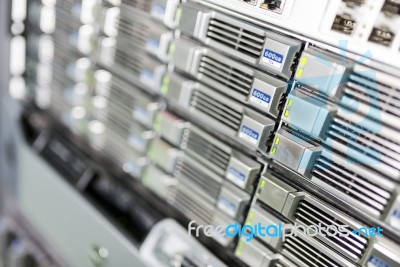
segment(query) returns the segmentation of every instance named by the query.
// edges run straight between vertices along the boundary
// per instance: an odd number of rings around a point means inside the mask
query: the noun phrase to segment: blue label
[[[257,89],[254,89],[252,93],[252,97],[253,96],[262,101],[268,103],[270,103],[271,97],[271,96],[265,93],[264,93]]]
[[[284,58],[283,55],[277,53],[267,49],[264,50],[264,55],[263,55],[264,57],[269,59],[273,61],[278,63],[282,63]]]
[[[166,11],[166,7],[162,5],[158,4],[155,4],[154,6],[153,4],[152,11],[157,14],[164,15]]]
[[[148,111],[145,109],[141,107],[135,107],[134,109],[133,107],[133,112],[134,118],[145,124],[149,122],[151,119],[151,117]]]
[[[371,256],[368,263],[375,267],[390,267],[392,266],[388,264],[379,258],[375,256]]]
[[[137,164],[133,162],[129,161],[128,161],[123,164],[124,171],[125,171],[135,176],[140,176],[141,174],[141,167]]]
[[[133,134],[128,137],[129,143],[131,146],[140,152],[145,152],[146,148],[146,141],[140,136],[138,136]]]
[[[224,197],[221,197],[220,199],[220,203],[224,205],[227,208],[233,211],[237,210],[236,209],[236,205],[234,204],[230,201]]]
[[[258,140],[259,136],[259,133],[246,126],[242,126],[241,132],[252,138],[256,140]]]
[[[147,70],[142,70],[141,73],[141,77],[145,77],[149,79],[153,79],[153,73]]]
[[[400,210],[396,210],[398,209],[394,210],[392,216],[398,218],[400,218]]]
[[[246,179],[246,178],[245,174],[244,174],[233,167],[230,167],[229,170],[230,173],[237,177],[242,181],[245,181]]]
[[[150,38],[147,40],[147,44],[150,46],[158,48],[160,46],[160,42],[159,41],[155,39]]]

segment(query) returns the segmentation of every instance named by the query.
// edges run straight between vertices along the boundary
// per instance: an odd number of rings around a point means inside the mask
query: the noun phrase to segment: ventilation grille
[[[74,32],[78,29],[80,28],[81,24],[79,20],[71,16],[71,14],[67,13],[67,9],[57,9],[56,12],[55,16],[56,22],[56,31],[63,31],[67,32],[63,34],[69,34],[70,34]],[[65,39],[65,35],[64,36],[63,38]]]
[[[119,20],[119,33],[118,37],[124,36],[123,37],[123,38],[126,42],[130,43],[134,43],[138,45],[138,46],[142,46],[146,43],[149,31],[149,27],[148,26],[149,22],[148,20],[146,25],[146,20],[142,20],[142,22],[135,21],[131,19],[122,16]]]
[[[180,164],[179,169],[180,174],[176,176],[179,180],[182,176],[194,183],[198,189],[203,191],[213,199],[217,199],[218,197],[221,186],[221,184],[216,181],[201,170],[195,167],[188,162],[183,159],[183,162]]]
[[[60,68],[58,66],[54,65],[53,66],[53,70],[52,79],[51,81],[53,85],[60,89],[65,89],[68,85],[70,86],[74,83],[67,77],[66,77],[65,73],[60,72]]]
[[[132,96],[132,95],[122,90],[117,87],[113,86],[110,93],[109,97],[109,101],[113,102],[114,104],[119,106],[120,109],[126,109],[129,114],[131,114],[132,110],[135,105],[135,100]]]
[[[225,22],[217,19],[211,19],[209,23],[208,29],[207,36],[214,41],[243,53],[246,55],[256,59],[260,58],[264,44],[265,38],[263,35],[260,35]]]
[[[75,56],[72,52],[69,56],[65,56],[66,51],[65,51],[59,47],[56,46],[56,47],[53,60],[53,65],[54,69],[60,73],[65,76],[65,72],[68,65],[73,64],[72,58],[73,59],[77,59],[76,54]],[[69,57],[69,61],[68,59]]]
[[[105,145],[109,144],[108,148],[114,150],[115,150],[121,153],[122,153],[130,148],[126,145],[127,136],[121,133],[116,129],[111,126],[107,125],[106,129],[104,133],[105,139]],[[113,148],[111,148],[113,145],[111,144],[114,144]]]
[[[63,44],[57,43],[57,41],[55,41],[54,46],[54,51],[53,64],[57,64],[61,66],[62,66],[62,71],[64,72],[67,65],[72,63],[74,59],[76,60],[80,58],[82,56],[77,50],[77,49],[64,42]]]
[[[125,147],[120,144],[119,145],[113,140],[106,140],[103,148],[102,149],[103,153],[112,161],[118,164],[122,164],[126,162],[129,158],[129,152],[126,151]]]
[[[175,197],[173,201],[174,206],[190,219],[194,219],[200,223],[209,223],[211,222],[214,211],[214,210],[209,208],[202,205],[201,205],[192,198],[187,195],[186,193],[179,189],[178,189],[175,195]]]
[[[283,260],[279,259],[278,258],[278,262],[273,263],[273,265],[271,266],[276,267],[288,267],[287,263],[281,261]],[[289,265],[291,266],[294,264]]]
[[[115,130],[123,131],[124,132],[128,132],[133,119],[130,115],[132,113],[127,113],[126,110],[122,109],[115,108],[115,104],[113,102],[105,112],[107,114],[98,119],[102,121],[113,128]]]
[[[61,11],[63,11],[72,12],[73,8],[77,1],[73,0],[65,0],[61,1],[56,1],[56,7],[58,12]]]
[[[335,163],[322,156],[317,159],[312,175],[341,192],[361,203],[371,208],[381,214],[384,210],[391,196],[391,193],[378,185],[372,183],[364,178],[349,170],[344,166]]]
[[[127,68],[125,69],[130,71],[129,72],[134,74],[139,77],[143,67],[142,64],[142,60],[137,58],[132,58],[130,53],[126,53],[118,49],[116,52],[115,57],[115,62],[119,64],[122,67]]]
[[[398,104],[400,100],[400,90],[397,88],[389,87],[381,83],[353,74],[354,75],[350,75],[350,81],[348,82],[344,91],[345,95],[349,97],[349,99],[355,99],[360,102],[360,107],[357,109],[362,112],[364,116],[373,117],[381,123],[387,123],[393,127],[400,129],[400,125],[396,125],[392,122],[395,121],[400,122],[400,108]],[[342,102],[341,104],[350,108],[352,106]],[[363,110],[364,105],[367,108]],[[376,111],[370,109],[374,108]]]
[[[112,80],[110,92],[109,96],[107,97],[108,101],[108,105],[105,111],[106,113],[105,121],[112,121],[114,127],[118,127],[122,130],[129,131],[130,127],[134,121],[132,114],[133,109],[142,104],[138,102],[137,95],[138,93],[136,88],[125,83],[114,77]]]
[[[300,235],[295,237],[291,237],[287,238],[284,244],[283,254],[285,255],[289,254],[294,261],[300,262],[307,266],[314,267],[322,267],[320,266],[329,267],[338,267],[343,265],[336,262],[328,255],[323,254],[319,249],[309,244],[302,239]]]
[[[230,154],[219,148],[193,131],[190,131],[188,136],[186,149],[198,155],[212,163],[217,166],[221,169],[225,171],[229,163],[230,158]]]
[[[343,117],[337,116],[330,128],[329,135],[327,135],[336,141],[346,144],[347,148],[350,148],[360,152],[369,157],[375,162],[379,162],[387,165],[393,168],[400,169],[400,145],[387,138],[384,137],[378,133],[375,133],[364,128],[359,124],[355,124],[346,120]]]
[[[126,81],[119,77],[114,75],[112,79],[111,88],[115,88],[110,90],[116,90],[122,93],[124,93],[123,97],[126,97],[132,99],[132,102],[142,105],[144,107],[148,104],[153,103],[154,101],[151,95],[150,95],[135,85],[131,83]],[[131,107],[132,109],[133,107],[133,103]]]
[[[150,12],[153,1],[151,0],[122,0],[122,3],[131,7],[142,10],[148,12]]]
[[[314,139],[305,134],[300,131],[290,127],[284,126],[283,125],[283,129],[290,134],[305,141],[310,144],[316,147],[320,146],[320,143]]]
[[[245,73],[233,67],[211,58],[207,56],[203,56],[200,64],[199,73],[203,74],[205,77],[210,79],[242,95],[247,97],[250,93],[252,85],[253,80],[253,76]],[[200,80],[204,80],[202,76]]]
[[[64,98],[59,94],[52,93],[51,96],[51,100],[50,107],[52,112],[58,116],[62,116],[62,114],[69,111],[72,107],[67,103],[66,103]]]
[[[338,228],[340,226],[345,224],[333,216],[322,210],[312,204],[305,201],[300,201],[295,212],[295,217],[297,221],[305,225],[317,225],[321,224],[321,226],[326,227],[334,225]],[[353,229],[349,229],[349,237],[332,236],[326,235],[326,238],[340,248],[342,253],[343,252],[348,255],[352,258],[360,259],[365,252],[368,247],[368,239],[362,236],[359,236],[352,233]]]
[[[105,122],[104,122],[107,128],[112,130],[113,132],[117,133],[122,137],[123,137],[126,143],[126,139],[127,140],[130,133],[129,131],[130,129],[129,124],[131,123],[128,124],[122,119],[118,116],[110,114],[106,117],[106,118]]]
[[[191,103],[192,107],[193,107],[197,110],[222,123],[231,129],[237,131],[240,127],[241,122],[242,118],[242,114],[239,112],[232,109],[229,105],[225,104],[221,101],[216,99],[211,96],[204,93],[198,90],[196,90],[193,95]]]
[[[127,122],[132,119],[132,111],[135,106],[136,105],[135,100],[132,96],[124,91],[121,90],[116,87],[112,87],[111,90],[110,95],[108,98],[109,103],[108,104],[108,109],[115,112],[113,113],[118,117],[125,118],[125,120],[129,120]]]

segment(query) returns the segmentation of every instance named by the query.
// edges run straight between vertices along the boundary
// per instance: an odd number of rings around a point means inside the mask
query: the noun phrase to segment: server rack
[[[10,235],[2,234],[3,253],[6,266],[53,265],[65,266],[304,266],[400,266],[398,192],[397,105],[399,37],[398,28],[399,4],[395,1],[251,1],[233,0],[181,1],[173,0],[131,1],[69,0],[19,2],[27,5],[27,17],[17,11],[15,1],[11,10],[11,33],[21,36],[12,37],[10,51],[17,49],[26,60],[11,60],[10,95],[21,101],[10,100],[4,112],[2,145],[13,143],[16,162],[3,184],[11,194],[5,200],[4,221],[32,223],[21,230],[23,253],[18,250],[21,238],[8,239]],[[217,236],[192,238],[184,231],[192,219],[199,225],[263,224],[330,225],[347,224],[348,237],[298,234],[285,240],[255,237],[250,243],[243,237]],[[364,227],[381,226],[384,230],[384,237],[357,235],[351,231]],[[76,218],[76,229],[67,226],[70,218]],[[59,205],[55,211],[49,204],[53,201]],[[43,177],[38,181],[33,181],[31,175]],[[78,237],[72,239],[65,228]],[[47,222],[46,218],[65,218]],[[42,193],[45,200],[37,199]]]

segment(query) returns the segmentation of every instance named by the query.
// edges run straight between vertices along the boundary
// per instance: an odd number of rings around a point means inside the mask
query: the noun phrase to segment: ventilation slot
[[[117,106],[114,107],[121,110],[126,110],[128,114],[132,114],[132,110],[135,104],[135,99],[129,94],[115,87],[114,86],[111,90],[110,96],[109,97],[109,101]]]
[[[109,106],[110,110],[114,110],[116,111],[116,115],[122,117],[120,118],[127,117],[128,117],[128,120],[133,118],[132,117],[132,111],[136,103],[135,104],[135,99],[129,94],[125,92],[114,87],[112,87],[110,95],[108,99],[109,103]]]
[[[286,263],[282,262],[281,261],[279,258],[278,262],[272,264],[274,265],[271,266],[276,267],[288,267],[288,265]],[[289,265],[292,266],[292,265],[293,264]]]
[[[54,94],[52,94],[51,101],[51,111],[58,116],[65,116],[64,113],[72,108],[69,104],[66,103],[64,99],[59,96],[57,96]]]
[[[66,9],[60,10],[60,9],[56,11],[56,22],[57,28],[56,26],[56,31],[61,31],[65,34],[70,34],[80,28],[81,24],[78,19],[74,19],[70,14],[68,14]],[[67,37],[64,35],[63,38],[64,39]]]
[[[183,161],[179,167],[180,167],[180,175],[177,176],[178,179],[183,176],[187,179],[188,179],[195,184],[196,184],[196,188],[202,190],[213,199],[217,199],[218,197],[221,185],[216,181],[205,173],[199,169],[196,168],[184,160]]]
[[[228,127],[236,131],[240,128],[242,118],[242,114],[238,112],[233,110],[227,105],[216,99],[197,90],[196,90],[192,98],[191,105],[197,110],[202,112],[216,120],[224,124]]]
[[[126,149],[123,144],[118,144],[114,141],[113,140],[110,140],[106,141],[104,146],[102,149],[103,153],[112,161],[118,164],[123,164],[127,161],[132,160],[131,152]]]
[[[210,162],[216,165],[221,169],[225,171],[229,163],[230,155],[221,149],[209,142],[201,136],[192,131],[190,131],[187,142],[187,149],[194,153],[199,155],[203,158],[207,159]]]
[[[283,126],[283,129],[290,134],[305,141],[310,144],[316,147],[320,146],[321,145],[317,141],[312,138],[311,138],[307,135],[293,128],[285,126]]]
[[[54,69],[52,79],[52,84],[58,88],[64,90],[68,86],[70,86],[74,83],[66,77],[65,74],[61,73],[62,74],[58,73],[58,72],[55,66],[54,65]]]
[[[121,67],[125,67],[130,73],[134,73],[137,76],[139,76],[141,72],[142,68],[141,59],[136,59],[131,57],[131,54],[123,52],[124,51],[118,50],[117,51],[115,55],[115,62],[119,64]]]
[[[284,247],[283,254],[286,255],[288,254],[298,261],[303,263],[303,265],[315,267],[322,267],[320,266],[329,267],[338,267],[342,265],[334,261],[331,257],[320,252],[320,250],[312,246],[306,242],[299,236],[295,237],[289,237],[284,243]]]
[[[318,159],[312,172],[312,175],[341,192],[369,207],[381,214],[384,210],[391,196],[390,192],[371,182],[347,169],[346,167],[335,163],[322,156]]]
[[[153,1],[151,0],[141,0],[143,1],[137,0],[122,0],[122,3],[129,6],[137,9],[142,10],[146,12],[150,12]]]
[[[63,49],[58,49],[61,47],[56,47],[53,60],[53,67],[60,72],[57,72],[62,74],[62,76],[65,76],[65,71],[68,66],[68,65],[73,64],[73,60],[77,60],[78,58],[78,56],[77,55],[73,53],[67,54],[69,52],[65,52],[61,50]]]
[[[149,30],[148,24],[144,24],[143,22],[139,22],[123,17],[121,17],[119,21],[119,33],[118,37],[122,36],[125,41],[131,43],[138,44],[136,45],[141,46],[146,43],[147,38]]]
[[[107,115],[106,114],[105,121],[112,121],[115,127],[125,131],[130,131],[130,127],[134,121],[132,114],[132,110],[136,107],[143,104],[139,103],[138,97],[137,90],[136,88],[125,83],[114,77],[111,85],[110,94],[107,99],[108,99],[108,105],[105,111]]]
[[[253,76],[245,73],[228,65],[227,65],[209,57],[203,55],[200,65],[199,72],[208,78],[213,80],[230,89],[242,95],[247,97],[250,93],[251,88],[253,80]]]
[[[109,144],[109,149],[116,150],[116,151],[121,153],[126,152],[129,148],[127,145],[126,147],[127,137],[116,131],[111,127],[107,127],[107,128],[105,131],[105,145]],[[112,147],[112,144],[117,144],[119,145],[114,145],[114,147]]]
[[[236,50],[256,59],[260,58],[264,44],[265,38],[264,36],[255,33],[241,28],[222,21],[217,19],[212,19],[209,24],[207,36],[211,39],[226,46]]]
[[[56,5],[57,13],[62,12],[70,12],[70,14],[71,14],[74,8],[74,5],[76,5],[76,1],[74,0],[64,0],[62,1],[56,1]]]
[[[298,222],[307,225],[317,225],[321,224],[323,227],[327,227],[331,225],[334,225],[339,228],[340,225],[345,225],[345,224],[326,212],[307,202],[300,201],[295,212],[295,217]],[[365,252],[368,246],[368,239],[364,237],[353,234],[352,231],[355,229],[348,229],[349,237],[332,236],[326,235],[326,238],[340,248],[342,252],[348,255],[352,258],[360,259]]]
[[[120,98],[125,98],[129,99],[129,108],[134,109],[135,105],[139,105],[142,107],[147,107],[145,106],[149,104],[154,102],[153,101],[150,95],[138,88],[134,85],[128,82],[126,82],[122,79],[116,76],[114,76],[112,80],[111,88],[115,88],[111,90],[115,90],[116,90],[121,93],[119,93]],[[111,95],[113,92],[111,91]]]
[[[400,129],[400,125],[395,122],[400,123],[400,109],[397,103],[400,101],[400,91],[396,88],[389,87],[377,82],[353,74],[350,77],[350,82],[348,82],[344,91],[345,95],[350,99],[355,99],[360,102],[359,106],[356,110],[366,116],[378,121],[381,125],[383,123],[395,128]],[[341,105],[351,108],[351,106],[342,101]]]
[[[106,119],[105,124],[108,129],[112,129],[113,131],[113,132],[117,133],[126,140],[124,141],[126,142],[130,133],[129,132],[129,126],[116,116],[109,115]]]
[[[214,210],[199,204],[199,203],[194,200],[185,193],[182,190],[178,189],[174,198],[173,203],[176,208],[181,211],[189,218],[198,220],[198,223],[202,222],[203,223],[210,223],[213,215]]]
[[[377,134],[364,128],[360,124],[356,125],[347,121],[343,117],[337,116],[330,128],[329,137],[337,141],[344,143],[348,148],[352,148],[370,157],[377,162],[381,162],[394,168],[399,169],[400,163],[400,145]]]
[[[71,46],[63,44],[64,45],[58,45],[56,42],[54,48],[54,52],[53,65],[58,64],[63,67],[62,71],[64,71],[65,66],[73,61],[70,60],[72,59],[78,59],[81,55],[77,53],[75,49],[70,50]]]
[[[118,129],[128,131],[130,126],[133,119],[131,115],[131,112],[126,108],[122,108],[118,107],[118,103],[111,101],[109,101],[109,106],[106,112],[107,114],[105,118],[104,117],[106,123],[112,122],[113,123],[115,128],[120,128]]]

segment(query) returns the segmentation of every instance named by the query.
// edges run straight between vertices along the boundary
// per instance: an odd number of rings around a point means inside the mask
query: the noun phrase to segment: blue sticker
[[[153,73],[147,70],[142,70],[140,76],[142,78],[146,77],[148,79],[152,80],[154,76],[153,77]]]
[[[399,218],[400,218],[400,210],[395,209],[393,212],[392,217]]]
[[[231,216],[234,217],[236,216],[237,206],[229,200],[228,199],[224,197],[220,197],[218,205],[218,207],[226,212]]]
[[[388,264],[379,258],[375,256],[371,256],[368,262],[368,267],[392,267],[392,266]]]
[[[250,97],[250,101],[257,103],[262,106],[266,107],[266,108],[268,107],[271,100],[271,96],[255,88],[254,88],[252,93]]]
[[[239,137],[244,139],[249,142],[253,144],[256,144],[259,138],[259,133],[246,126],[243,125],[240,132]]]
[[[283,55],[267,49],[265,49],[263,55],[262,61],[269,65],[270,65],[276,68],[281,68],[282,64],[284,60],[284,56]]]
[[[160,42],[158,40],[151,38],[150,37],[147,41],[147,45],[152,48],[159,48],[160,44]]]
[[[233,175],[241,181],[245,181],[246,179],[246,175],[243,173],[239,171],[235,168],[233,167],[229,167],[228,172]]]
[[[162,5],[158,4],[154,4],[151,11],[153,15],[157,15],[161,16],[165,15],[166,11],[166,7]]]

